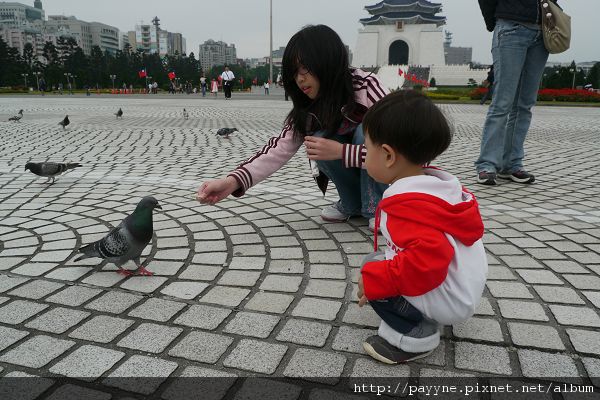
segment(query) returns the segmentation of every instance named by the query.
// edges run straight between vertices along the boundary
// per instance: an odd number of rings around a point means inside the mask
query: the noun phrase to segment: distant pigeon
[[[64,119],[61,122],[57,123],[63,127],[63,131],[70,123],[70,121],[67,114]]]
[[[141,265],[140,258],[142,252],[152,238],[153,234],[153,226],[152,211],[156,208],[162,209],[157,200],[151,196],[145,196],[138,204],[134,212],[123,220],[118,226],[113,229],[103,238],[93,243],[86,245],[78,250],[84,254],[73,261],[94,257],[104,259],[111,263],[115,264],[119,270],[117,272],[124,275],[130,275],[135,274],[129,270],[122,268],[122,265],[131,260],[133,261],[138,268],[135,273],[139,275],[153,275],[153,273],[147,270]]]
[[[123,112],[121,108],[118,108],[120,109],[116,112],[118,113],[115,113],[117,119],[121,118],[122,120]]]
[[[230,134],[231,134],[234,132],[239,131],[235,128],[222,128],[217,131],[217,135],[228,139]]]
[[[186,121],[189,117],[189,114],[185,108],[183,110],[183,116],[185,120],[186,118]]]
[[[23,116],[23,109],[21,109],[18,113],[18,114],[12,117],[10,117],[8,121],[11,121],[20,122],[20,118],[21,120]]]
[[[64,163],[44,162],[38,163],[32,162],[28,162],[25,166],[25,170],[29,170],[36,175],[48,178],[47,179],[46,184],[52,179],[52,183],[54,183],[56,177],[60,175],[70,169],[72,169],[83,166],[78,163]]]

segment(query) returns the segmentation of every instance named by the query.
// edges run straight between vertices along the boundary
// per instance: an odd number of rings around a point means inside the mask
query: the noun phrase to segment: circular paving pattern
[[[24,103],[25,114],[21,123],[0,123],[0,375],[26,374],[46,377],[28,394],[110,393],[116,398],[129,394],[170,397],[179,383],[165,377],[224,376],[302,377],[293,381],[278,382],[292,394],[327,399],[328,393],[348,388],[347,377],[374,376],[411,377],[492,375],[500,377],[577,378],[583,383],[599,385],[600,366],[600,210],[600,162],[596,108],[537,107],[526,147],[526,165],[537,175],[536,185],[526,186],[505,182],[495,187],[475,186],[473,169],[486,107],[471,105],[442,105],[456,130],[451,148],[435,163],[455,174],[478,196],[486,228],[484,240],[490,265],[487,287],[476,315],[464,324],[444,328],[442,344],[431,356],[408,365],[389,367],[371,360],[362,349],[362,340],[375,333],[380,320],[369,306],[357,308],[356,282],[362,258],[372,250],[372,237],[361,217],[340,225],[321,222],[320,208],[336,200],[334,187],[323,198],[310,176],[305,156],[301,150],[288,165],[241,198],[228,198],[213,207],[195,202],[196,189],[203,180],[223,176],[277,133],[291,105],[281,100],[264,100],[240,95],[230,102],[189,96],[110,98],[0,98],[3,119],[13,112],[15,101]],[[141,258],[154,277],[117,275],[115,266],[94,258],[74,262],[79,247],[101,238],[132,211],[140,198],[155,195],[163,209],[154,213],[155,235]],[[84,166],[61,176],[52,185],[22,169],[26,161],[78,161]],[[261,380],[223,382],[223,393],[234,397],[259,388]],[[130,380],[104,379],[131,376],[158,377],[145,387]],[[215,135],[220,127],[237,127],[229,141]],[[65,132],[56,124],[68,113],[72,123]],[[59,376],[90,377],[89,381],[60,382]],[[123,107],[124,120],[113,119],[117,107]],[[184,121],[181,112],[185,106],[191,117]]]

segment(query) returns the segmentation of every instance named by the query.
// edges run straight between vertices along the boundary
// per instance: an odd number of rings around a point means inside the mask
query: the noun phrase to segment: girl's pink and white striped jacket
[[[228,175],[236,179],[241,187],[232,194],[237,197],[241,196],[250,188],[268,177],[288,162],[301,146],[303,141],[295,139],[293,127],[287,123],[278,136],[270,138],[267,144],[258,152],[240,165]],[[355,129],[348,129],[350,124],[354,128],[360,123],[367,110],[376,102],[389,93],[375,74],[366,72],[359,69],[353,69],[351,72],[357,109],[352,116],[344,115],[345,119],[341,129],[352,134]],[[365,145],[344,144],[342,158],[345,168],[362,168],[366,153]]]

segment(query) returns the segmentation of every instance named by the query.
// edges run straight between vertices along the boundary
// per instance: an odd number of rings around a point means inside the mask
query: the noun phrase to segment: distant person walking
[[[480,102],[481,105],[485,104],[487,100],[492,98],[493,94],[494,86],[494,67],[495,66],[491,65],[486,79],[484,82],[488,90],[484,94]]]
[[[264,84],[264,93],[265,95],[269,95],[269,90],[270,84],[269,86],[269,81],[266,81]]]
[[[201,78],[200,79],[200,83],[201,87],[202,95],[204,98],[206,96],[207,86],[207,79],[204,74],[203,74]]]
[[[39,89],[43,97],[45,95],[46,87],[46,83],[44,78],[42,76],[39,81]]]
[[[488,31],[493,31],[492,51],[495,79],[495,93],[484,124],[479,158],[475,163],[477,174],[477,183],[485,185],[496,185],[496,178],[508,179],[518,183],[526,184],[533,183],[535,179],[534,175],[525,170],[523,164],[525,138],[530,126],[532,115],[531,108],[536,104],[538,88],[549,54],[544,44],[541,26],[542,11],[539,0],[478,0]]]
[[[225,66],[225,70],[223,71],[221,75],[223,84],[223,88],[226,100],[231,99],[231,91],[233,83],[233,81],[235,78],[234,72],[230,71],[228,66]]]
[[[211,93],[213,93],[215,97],[217,97],[218,89],[218,84],[216,80],[214,79],[212,79],[211,82]]]

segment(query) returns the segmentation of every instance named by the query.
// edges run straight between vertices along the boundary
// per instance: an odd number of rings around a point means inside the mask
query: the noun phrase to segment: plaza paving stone
[[[526,186],[503,180],[495,187],[475,185],[473,162],[477,157],[486,109],[477,105],[441,104],[456,129],[450,148],[433,163],[456,175],[477,196],[486,229],[484,238],[490,267],[484,296],[473,319],[443,330],[441,345],[431,356],[396,368],[375,362],[363,352],[362,341],[377,333],[379,318],[368,305],[359,309],[356,303],[356,283],[363,257],[372,249],[372,235],[361,217],[345,223],[321,222],[320,209],[338,199],[332,183],[325,198],[313,183],[303,149],[283,168],[239,198],[229,198],[213,206],[197,204],[195,194],[200,182],[225,175],[278,134],[291,105],[275,95],[272,99],[235,94],[232,102],[188,96],[72,97],[0,97],[0,281],[0,372],[3,376],[36,375],[45,377],[22,398],[33,398],[53,385],[57,374],[96,380],[95,385],[56,385],[44,394],[52,398],[125,398],[152,395],[169,400],[186,393],[188,381],[163,383],[167,376],[221,376],[214,398],[246,398],[256,392],[270,399],[259,379],[234,384],[234,377],[306,377],[283,383],[289,398],[354,398],[326,386],[343,377],[371,375],[405,377],[488,375],[505,378],[538,377],[557,379],[569,376],[599,386],[600,268],[600,151],[597,108],[536,107],[526,143],[525,166],[536,174],[536,184]],[[164,208],[154,214],[155,235],[141,259],[156,276],[123,277],[114,267],[94,258],[75,262],[77,245],[97,240],[129,214],[141,197],[152,194]],[[59,177],[52,186],[22,168],[29,161],[74,161],[84,166]],[[17,111],[15,100],[26,110],[22,123],[8,123],[5,118]],[[225,126],[239,129],[228,141],[216,136],[216,130]],[[68,113],[73,123],[64,132],[55,124]],[[112,115],[121,106],[126,116],[117,122]],[[183,106],[190,110],[190,120],[181,119]],[[112,379],[135,375],[142,380]],[[314,377],[333,381],[314,383]]]

